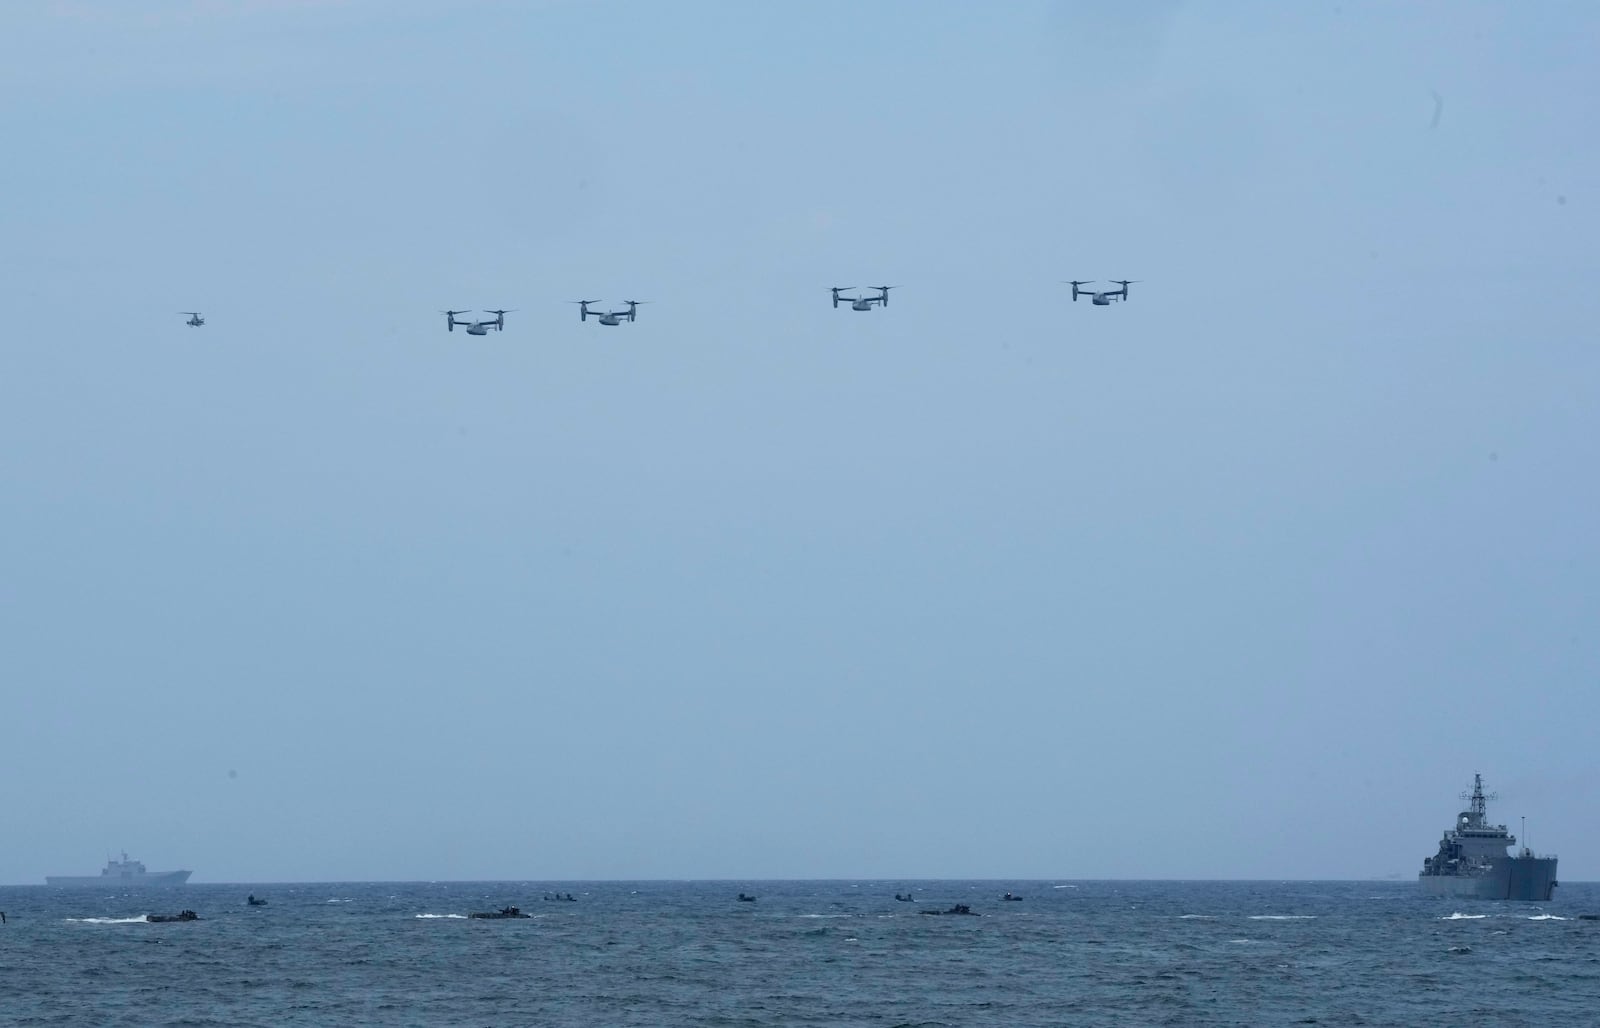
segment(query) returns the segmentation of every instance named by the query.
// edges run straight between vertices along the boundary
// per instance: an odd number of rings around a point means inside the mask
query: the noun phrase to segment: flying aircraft
[[[1128,296],[1128,285],[1139,280],[1109,280],[1121,286],[1120,289],[1113,290],[1097,291],[1082,289],[1083,285],[1092,284],[1093,280],[1083,281],[1074,280],[1063,284],[1070,284],[1074,290],[1072,298],[1075,303],[1080,295],[1090,296],[1093,305],[1108,306],[1115,300],[1126,300]]]
[[[450,310],[439,312],[447,314],[447,327],[450,332],[457,326],[463,326],[468,334],[479,336],[485,336],[490,328],[500,331],[504,329],[504,315],[512,312],[516,309],[487,309],[483,313],[496,315],[492,320],[457,320],[456,315],[470,312],[463,310]]]
[[[180,312],[178,313],[190,315],[185,324],[192,327],[199,327],[205,325],[205,320],[199,312]]]
[[[625,300],[628,309],[624,311],[589,311],[589,304],[601,302],[597,300],[581,300],[579,301],[568,301],[580,305],[580,321],[586,321],[588,317],[595,316],[601,325],[613,327],[619,325],[624,321],[631,322],[636,320],[637,313],[636,307],[649,301]]]
[[[874,305],[887,306],[888,296],[889,291],[899,286],[880,286],[878,287],[867,287],[879,290],[880,295],[863,297],[841,296],[842,292],[856,287],[831,287],[833,308],[838,308],[842,302],[849,304],[852,310],[859,311],[871,311]]]

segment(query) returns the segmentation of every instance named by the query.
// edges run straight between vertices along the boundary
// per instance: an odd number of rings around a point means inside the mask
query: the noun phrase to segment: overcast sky
[[[8,317],[0,379],[0,882],[97,871],[111,849],[204,881],[775,877],[1332,878],[1415,875],[1479,771],[1500,795],[1490,814],[1561,857],[1562,880],[1600,879],[1595,727],[1600,708],[1600,222],[1600,9],[1589,3],[549,3],[476,0],[15,0],[0,6],[0,292]],[[652,300],[632,326],[579,324],[578,298]],[[1138,278],[1125,305],[1072,304],[1064,279]],[[447,308],[517,308],[488,338],[444,331]],[[899,284],[887,310],[833,310],[828,286]]]

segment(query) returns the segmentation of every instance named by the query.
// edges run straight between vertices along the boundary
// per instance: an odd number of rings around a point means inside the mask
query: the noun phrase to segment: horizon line
[[[874,876],[858,878],[822,877],[741,877],[559,878],[504,877],[500,878],[291,879],[273,880],[268,879],[187,881],[176,885],[144,884],[113,880],[68,886],[53,886],[43,882],[4,883],[0,888],[101,888],[114,885],[132,888],[168,889],[189,885],[305,885],[452,884],[555,883],[602,885],[609,884],[711,884],[763,882],[770,883],[837,883],[948,882],[997,883],[1014,882],[1216,884],[1279,883],[1313,884],[1324,883],[1410,884],[1415,876],[1370,876],[1339,878],[1249,877],[1229,878],[1113,877],[954,877],[932,876]],[[1565,881],[1560,884],[1590,884],[1582,881]]]

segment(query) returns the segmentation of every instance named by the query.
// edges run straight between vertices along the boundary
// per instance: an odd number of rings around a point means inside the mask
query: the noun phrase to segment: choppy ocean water
[[[1600,922],[1579,920],[1578,913],[1600,913],[1600,885],[1564,884],[1551,904],[1499,904],[1423,898],[1412,883],[1238,883],[889,881],[187,885],[179,889],[114,892],[0,887],[0,1024],[93,1026],[560,1025],[738,1026],[1395,1025],[1593,1026],[1600,1023]],[[154,925],[134,918],[189,907],[201,914],[198,922]],[[471,920],[465,914],[512,904],[533,916],[525,920]],[[924,915],[961,902],[978,916]],[[269,899],[265,908],[244,905],[250,892]],[[541,899],[559,890],[574,902]]]

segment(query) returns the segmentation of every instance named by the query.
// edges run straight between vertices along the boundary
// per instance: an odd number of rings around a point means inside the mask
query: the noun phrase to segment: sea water
[[[1594,1026],[1600,1023],[1600,923],[1576,915],[1600,912],[1600,885],[1566,884],[1548,905],[1423,898],[1413,883],[961,881],[858,881],[378,883],[212,885],[133,891],[15,887],[0,889],[0,1024],[80,1026],[578,1025],[721,1026],[1397,1025]],[[476,920],[466,914],[519,905],[528,919]],[[143,914],[197,910],[199,922],[152,924]],[[924,913],[965,903],[975,916]],[[267,906],[247,907],[249,893],[268,899]]]

